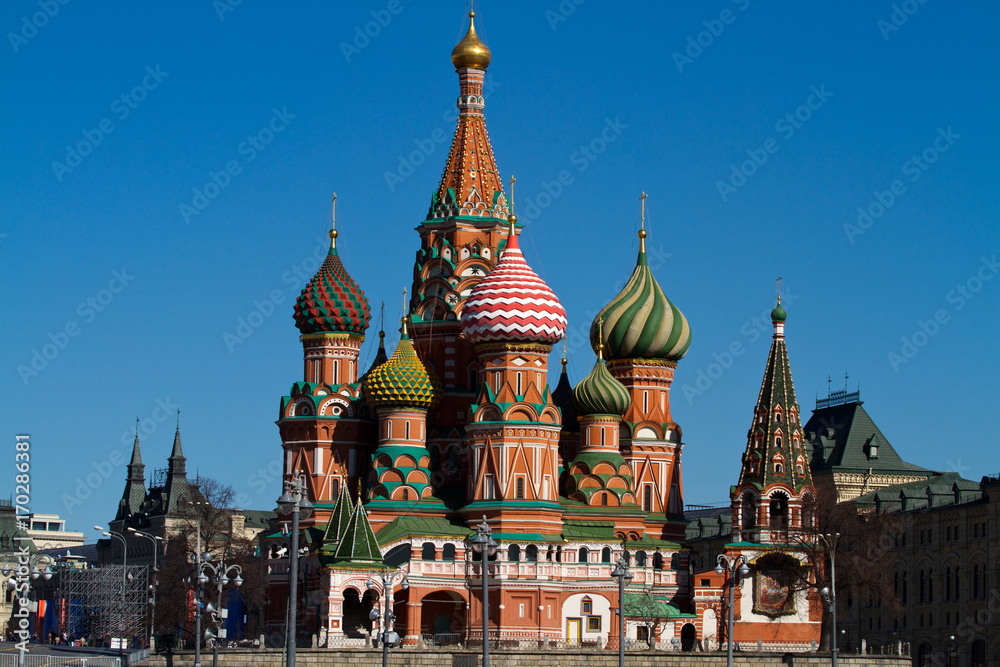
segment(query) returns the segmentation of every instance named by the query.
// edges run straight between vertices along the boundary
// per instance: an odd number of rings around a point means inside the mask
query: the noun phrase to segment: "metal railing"
[[[121,667],[119,658],[111,656],[82,656],[76,657],[69,655],[50,655],[29,653],[24,656],[24,662],[20,663],[20,655],[16,652],[0,653],[0,667]]]

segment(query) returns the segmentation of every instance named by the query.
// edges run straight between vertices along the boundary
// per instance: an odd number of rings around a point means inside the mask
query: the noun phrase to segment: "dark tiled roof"
[[[858,505],[886,511],[908,511],[956,505],[980,501],[983,495],[979,483],[964,479],[957,473],[933,473],[929,478],[907,483],[888,486],[865,494],[851,501]]]
[[[890,472],[925,473],[929,476],[934,472],[904,461],[895,450],[863,407],[861,401],[815,410],[804,428],[807,436],[813,443],[814,448],[811,466],[813,471],[842,469]],[[874,438],[878,446],[876,458],[869,458],[868,453]]]

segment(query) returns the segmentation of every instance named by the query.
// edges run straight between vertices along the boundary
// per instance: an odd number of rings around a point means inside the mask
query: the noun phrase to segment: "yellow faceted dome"
[[[428,409],[435,403],[439,393],[435,376],[431,375],[417,355],[409,338],[404,321],[401,338],[392,358],[366,374],[362,381],[363,389],[369,403],[377,409],[384,407],[407,407],[415,409]]]
[[[485,70],[491,62],[491,51],[479,38],[475,31],[474,20],[475,12],[469,12],[470,22],[468,31],[464,38],[454,48],[451,57],[455,69],[472,68]]]

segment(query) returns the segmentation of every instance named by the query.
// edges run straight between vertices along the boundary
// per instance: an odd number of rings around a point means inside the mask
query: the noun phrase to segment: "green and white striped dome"
[[[690,326],[680,310],[670,302],[656,280],[649,267],[645,250],[645,230],[639,232],[640,248],[635,269],[624,288],[595,318],[590,330],[591,343],[596,352],[599,335],[598,320],[603,320],[603,346],[609,359],[625,359],[638,358],[677,361],[685,355],[690,344],[691,336]]]

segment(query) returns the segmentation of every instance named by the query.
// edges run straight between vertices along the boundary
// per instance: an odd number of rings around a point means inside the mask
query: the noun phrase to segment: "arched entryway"
[[[688,623],[683,626],[681,632],[681,646],[683,651],[693,651],[697,640],[696,629],[693,624]]]
[[[342,627],[344,634],[348,637],[360,638],[372,632],[372,621],[369,616],[371,610],[378,600],[378,593],[374,590],[366,590],[363,595],[355,588],[348,588],[344,590],[342,621]]]
[[[970,661],[971,667],[985,667],[986,663],[986,645],[984,640],[980,639],[973,642],[970,648]]]
[[[931,660],[932,648],[929,643],[925,643],[919,646],[916,663],[917,667],[931,667],[932,662]]]
[[[451,591],[435,591],[424,596],[421,600],[420,612],[421,616],[421,633],[426,641],[433,641],[435,645],[458,644],[464,634],[467,615],[466,602],[460,595]]]

